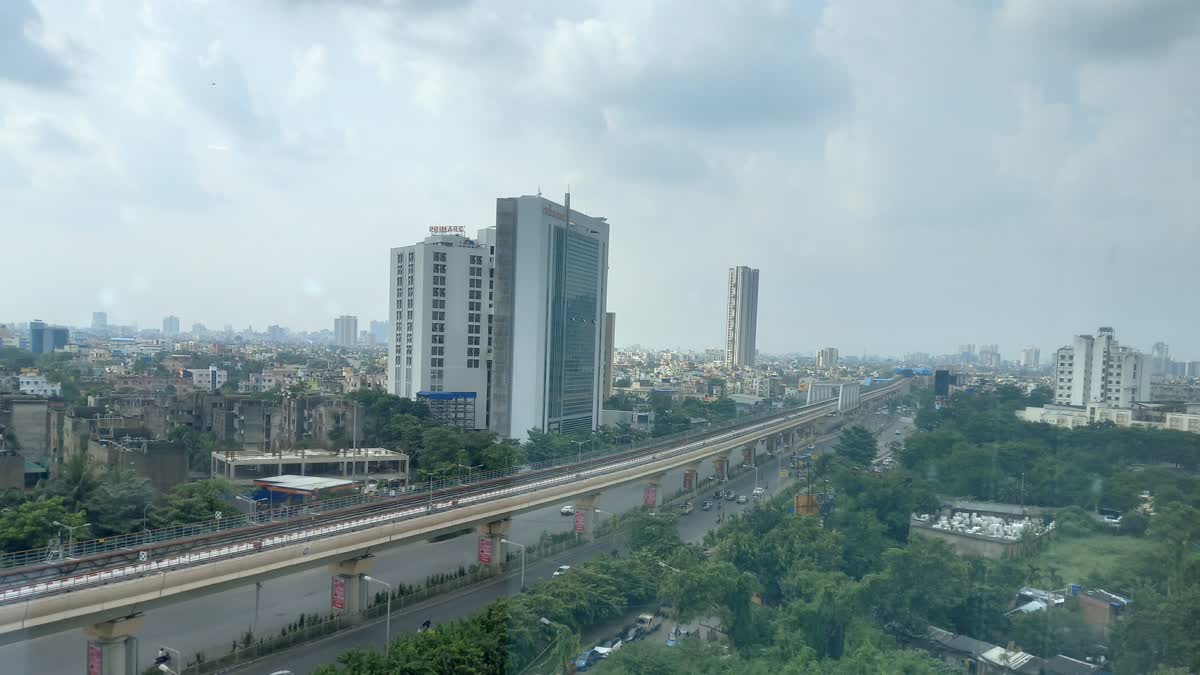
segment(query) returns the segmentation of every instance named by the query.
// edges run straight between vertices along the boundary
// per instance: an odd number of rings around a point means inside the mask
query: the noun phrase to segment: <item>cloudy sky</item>
[[[997,343],[1009,354],[1028,343],[1052,348],[1103,324],[1137,347],[1165,339],[1178,357],[1200,359],[1200,86],[1200,3],[1193,0],[996,0],[973,2],[597,1],[487,2],[423,0],[81,1],[0,1],[0,250],[4,250],[0,321],[44,320],[86,325],[93,310],[106,309],[112,322],[157,326],[166,313],[209,326],[329,328],[336,313],[358,314],[361,323],[386,316],[387,248],[419,241],[431,225],[490,226],[497,196],[572,191],[572,206],[612,223],[609,307],[618,313],[618,342],[690,347],[716,346],[722,339],[726,268],[744,263],[761,269],[759,349],[804,351],[832,344],[846,352],[952,351],[958,343]]]

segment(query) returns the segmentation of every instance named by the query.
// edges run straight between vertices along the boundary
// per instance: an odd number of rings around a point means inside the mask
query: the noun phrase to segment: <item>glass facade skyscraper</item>
[[[602,388],[603,346],[608,249],[608,224],[604,219],[590,217],[569,208],[538,196],[498,199],[495,272],[494,342],[490,416],[490,429],[505,437],[523,438],[531,428],[559,434],[596,428],[599,421]]]

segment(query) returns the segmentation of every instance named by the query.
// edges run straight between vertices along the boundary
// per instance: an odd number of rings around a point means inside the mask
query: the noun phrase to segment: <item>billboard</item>
[[[89,642],[87,646],[87,675],[102,675],[103,671],[103,655],[101,646],[94,642]]]
[[[646,486],[644,490],[644,498],[643,502],[644,506],[652,507],[657,506],[657,486]]]
[[[688,470],[684,472],[683,481],[683,487],[685,491],[689,491],[694,488],[695,478],[696,475],[694,471]]]
[[[331,599],[331,607],[336,610],[345,610],[346,585],[346,580],[340,576],[334,576],[332,580]]]
[[[481,537],[479,540],[479,546],[478,557],[480,564],[486,564],[490,565],[492,561],[492,540],[488,537]]]
[[[575,532],[581,533],[585,531],[585,513],[581,510],[577,510],[574,514],[574,528]]]
[[[820,512],[816,495],[797,494],[794,499],[794,510],[796,515],[816,515]]]

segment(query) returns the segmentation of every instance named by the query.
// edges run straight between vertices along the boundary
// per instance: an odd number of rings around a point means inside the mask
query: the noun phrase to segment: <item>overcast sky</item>
[[[1103,324],[1137,347],[1164,339],[1177,357],[1200,359],[1200,86],[1200,3],[1193,0],[998,0],[983,2],[647,2],[483,2],[424,0],[103,1],[73,2],[2,0],[0,9],[0,320],[88,324],[92,310],[108,310],[110,322],[156,327],[166,313],[211,326],[330,328],[336,313],[357,314],[361,325],[387,316],[387,248],[415,243],[434,225],[491,226],[497,197],[543,192],[558,201],[569,183],[574,208],[612,223],[608,305],[618,316],[618,344],[700,347],[722,344],[726,269],[739,263],[760,268],[759,349],[770,352],[837,346],[845,353],[947,352],[960,343],[998,343],[1007,358],[1028,343],[1051,349]]]

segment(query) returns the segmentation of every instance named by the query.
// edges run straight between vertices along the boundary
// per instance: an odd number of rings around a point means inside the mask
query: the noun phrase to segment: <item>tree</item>
[[[71,511],[82,510],[91,497],[99,482],[96,473],[96,466],[87,455],[77,454],[69,457],[58,470],[57,475],[43,486],[45,495],[62,497],[64,506]]]
[[[1099,637],[1091,626],[1084,622],[1079,612],[1061,609],[1051,609],[1027,614],[1020,614],[1013,620],[1011,637],[1022,649],[1045,658],[1050,658],[1060,653],[1078,659],[1082,659],[1092,656]]]
[[[841,434],[834,450],[840,457],[855,465],[862,466],[870,465],[877,453],[876,438],[868,430],[860,426],[853,426],[844,430]]]
[[[193,523],[212,519],[215,512],[229,510],[230,506],[228,499],[233,493],[233,486],[225,479],[211,479],[178,485],[164,495],[159,505],[151,509],[151,517],[155,527],[163,527]]]
[[[134,532],[142,528],[144,508],[153,501],[156,495],[155,491],[148,481],[129,471],[107,471],[86,503],[86,510],[93,524],[93,534],[99,537]]]
[[[1200,510],[1190,506],[1179,504],[1173,504],[1158,512],[1152,520],[1147,532],[1149,538],[1161,544],[1165,549],[1168,561],[1167,580],[1167,595],[1171,596],[1183,592],[1186,584],[1185,572],[1193,560],[1200,542]]]
[[[965,563],[942,541],[915,537],[906,547],[889,549],[883,555],[884,567],[882,572],[865,577],[863,581],[863,601],[873,608],[873,613],[884,627],[894,627],[911,635],[924,635],[929,625],[951,625],[951,612],[964,598],[967,577]]]
[[[9,553],[43,547],[62,529],[54,521],[70,526],[78,526],[86,523],[86,515],[81,512],[71,512],[66,508],[64,497],[44,497],[39,499],[26,501],[16,508],[0,513],[0,550]]]
[[[466,465],[469,458],[466,454],[462,430],[456,427],[446,426],[435,426],[425,429],[423,436],[423,447],[417,454],[414,463],[425,472],[430,472],[451,469],[457,464]]]
[[[491,444],[481,451],[477,459],[471,460],[487,470],[496,470],[509,468],[523,464],[525,460],[525,453],[521,445],[509,439],[505,439]]]

